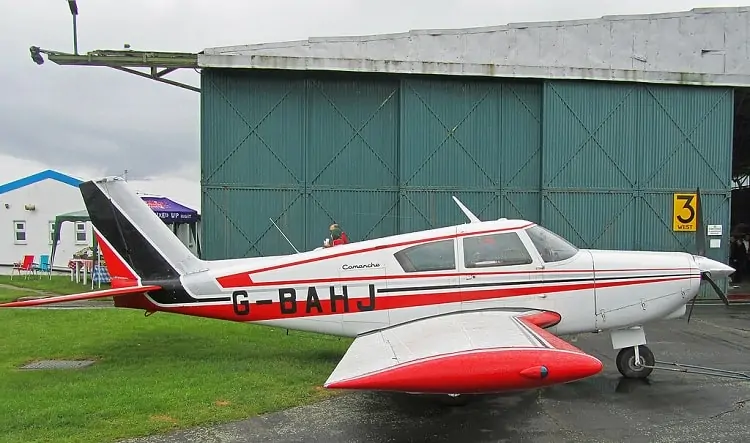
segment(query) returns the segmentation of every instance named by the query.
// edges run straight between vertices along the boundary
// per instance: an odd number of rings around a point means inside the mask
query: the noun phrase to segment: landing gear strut
[[[620,349],[616,359],[616,364],[619,371],[625,378],[638,379],[644,379],[648,377],[654,369],[655,359],[653,354],[649,348],[645,345],[646,341],[645,333],[642,327],[636,326],[628,328],[615,330],[611,331],[612,344],[614,349]]]
[[[740,372],[669,362],[656,361],[652,352],[646,345],[645,333],[640,326],[611,331],[612,344],[614,349],[620,349],[616,358],[616,365],[623,377],[631,379],[645,379],[652,373],[654,369],[658,369],[702,375],[746,380],[750,380],[750,374]],[[672,366],[672,368],[664,366]]]
[[[651,350],[645,345],[629,347],[620,350],[616,358],[616,364],[619,371],[625,378],[638,379],[643,379],[648,377],[654,369],[655,359]]]

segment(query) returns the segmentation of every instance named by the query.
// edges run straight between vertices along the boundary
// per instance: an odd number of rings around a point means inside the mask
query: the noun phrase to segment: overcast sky
[[[0,184],[49,168],[83,178],[122,173],[125,169],[141,191],[164,194],[198,209],[200,200],[199,117],[199,94],[107,68],[59,66],[46,60],[41,67],[30,61],[29,46],[72,52],[72,24],[66,0],[37,0],[25,2],[2,0],[0,48],[5,57],[0,66]],[[196,52],[208,47],[304,39],[310,37],[403,32],[414,29],[456,28],[505,24],[511,22],[564,20],[599,17],[605,15],[684,11],[697,7],[738,6],[742,3],[707,0],[568,0],[385,0],[373,1],[351,0],[210,0],[78,0],[79,53],[99,49],[120,49],[128,42],[133,50],[150,50]],[[189,71],[175,77],[197,85],[199,74]]]

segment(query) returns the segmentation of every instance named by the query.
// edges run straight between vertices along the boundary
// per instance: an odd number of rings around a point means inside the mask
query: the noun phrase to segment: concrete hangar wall
[[[268,219],[272,217],[300,251],[320,246],[331,221],[339,221],[354,241],[467,221],[450,197],[455,194],[483,219],[503,217],[536,220],[582,247],[636,249],[693,250],[695,234],[672,231],[673,193],[701,189],[706,223],[724,225],[721,248],[708,250],[711,257],[726,260],[730,210],[734,88],[750,84],[748,41],[750,8],[720,8],[669,14],[615,17],[567,22],[514,24],[490,28],[414,31],[402,34],[311,39],[304,41],[206,49],[198,58],[202,71],[202,205],[206,257],[213,259],[290,253],[291,249]]]

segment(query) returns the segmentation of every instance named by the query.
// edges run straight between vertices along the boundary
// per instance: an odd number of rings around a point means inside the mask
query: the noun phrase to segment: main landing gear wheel
[[[655,362],[654,355],[648,347],[644,345],[639,345],[638,350],[640,361],[636,360],[635,346],[621,349],[618,354],[616,360],[616,364],[619,371],[625,378],[636,379],[643,379],[648,377],[652,373]]]

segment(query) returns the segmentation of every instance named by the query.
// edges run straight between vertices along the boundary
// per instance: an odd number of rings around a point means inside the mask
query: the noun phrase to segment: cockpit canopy
[[[460,242],[463,267],[468,269],[526,265],[533,264],[533,251],[529,251],[528,240],[522,238],[524,232],[543,261],[547,263],[563,261],[576,255],[579,249],[558,235],[538,225],[518,231],[509,231],[471,235],[457,239],[448,239],[419,244],[402,249],[394,254],[397,261],[405,272],[453,271],[457,269],[456,256],[456,242]]]
[[[541,257],[546,262],[555,262],[565,260],[576,255],[579,249],[560,236],[538,225],[535,225],[525,230]]]

